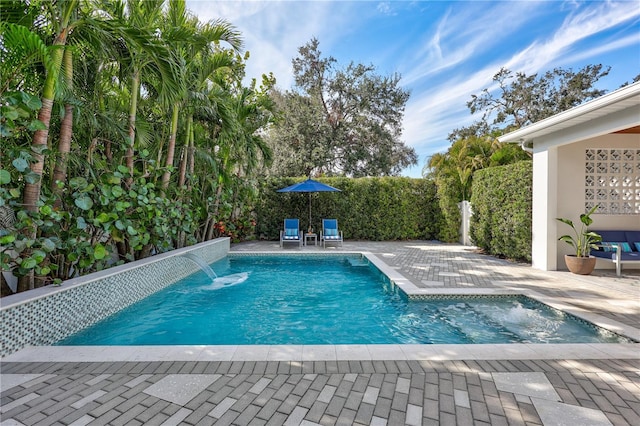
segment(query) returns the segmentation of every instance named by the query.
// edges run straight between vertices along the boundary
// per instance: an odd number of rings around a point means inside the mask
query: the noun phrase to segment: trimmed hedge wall
[[[315,231],[321,230],[323,218],[337,218],[340,231],[344,232],[344,239],[381,241],[387,240],[428,239],[436,238],[441,217],[434,183],[430,180],[399,177],[385,177],[381,178],[322,178],[317,180],[341,190],[341,192],[299,193],[278,193],[277,190],[304,180],[304,178],[274,178],[261,182],[259,201],[256,206],[257,232],[259,238],[278,241],[284,218],[289,217],[299,218],[301,227],[305,232],[309,225],[309,199],[311,198],[312,211],[311,224]]]
[[[483,249],[490,254],[513,259],[531,261],[532,181],[532,161],[523,161],[508,165],[483,169],[475,172],[473,178],[471,203],[473,211],[473,215],[471,219],[470,234],[474,244]]]
[[[460,240],[461,213],[459,206],[461,194],[457,189],[458,185],[454,182],[455,178],[451,176],[443,176],[438,179],[437,191],[439,206],[442,215],[442,219],[439,227],[437,236],[440,241],[450,243],[454,243]]]

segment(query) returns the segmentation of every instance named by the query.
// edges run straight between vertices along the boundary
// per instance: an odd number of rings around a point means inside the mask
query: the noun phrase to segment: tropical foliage
[[[272,107],[268,93],[275,82],[271,77],[245,87],[242,82],[248,53],[242,53],[242,37],[230,23],[220,20],[202,23],[186,9],[184,0],[68,0],[3,1],[0,40],[3,62],[0,72],[1,135],[0,154],[0,255],[2,270],[19,275],[18,292],[110,266],[223,235],[239,238],[253,234],[252,210],[260,167],[271,160],[271,151],[260,135],[272,119]],[[2,278],[2,295],[12,291]]]
[[[591,249],[598,249],[598,245],[595,243],[602,241],[602,237],[598,234],[587,229],[593,222],[591,216],[599,207],[596,203],[588,212],[580,214],[579,218],[581,223],[579,230],[571,219],[563,218],[557,218],[557,220],[569,226],[572,230],[572,234],[566,234],[559,237],[559,240],[567,243],[573,248],[576,257],[589,257]]]
[[[454,241],[458,239],[460,216],[458,203],[463,200],[470,200],[473,192],[473,178],[476,171],[482,169],[511,163],[529,158],[528,154],[517,145],[501,144],[492,136],[481,137],[469,136],[469,137],[455,141],[445,154],[434,154],[428,161],[425,173],[437,183],[439,201],[443,216],[443,225],[440,229],[439,238],[445,241]]]

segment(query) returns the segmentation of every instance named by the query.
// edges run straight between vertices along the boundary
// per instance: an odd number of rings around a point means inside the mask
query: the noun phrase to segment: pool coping
[[[414,360],[437,361],[470,360],[593,359],[640,359],[640,343],[596,343],[578,344],[574,343],[544,344],[517,343],[513,344],[416,344],[364,345],[358,344],[336,345],[221,345],[159,346],[35,346],[27,347],[2,358],[1,362],[128,362],[163,361],[279,361],[300,362],[313,361]],[[360,255],[365,257],[387,277],[391,282],[408,296],[415,295],[523,295],[586,320],[606,329],[638,341],[640,340],[640,330],[599,315],[577,309],[553,298],[529,290],[484,288],[456,289],[426,289],[417,287],[398,271],[385,263],[372,253],[364,251],[351,251],[321,254],[299,253],[303,256],[331,256]],[[273,252],[255,251],[227,253],[232,256],[245,255],[277,255]]]

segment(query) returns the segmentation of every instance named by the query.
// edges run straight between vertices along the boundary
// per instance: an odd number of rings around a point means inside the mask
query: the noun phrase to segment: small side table
[[[313,241],[314,246],[317,246],[317,234],[315,233],[305,233],[304,236],[305,241],[305,245],[308,246],[310,240],[314,240]]]

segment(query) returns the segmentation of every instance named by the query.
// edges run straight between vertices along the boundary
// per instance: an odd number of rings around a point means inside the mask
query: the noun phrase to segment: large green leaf
[[[32,269],[36,266],[38,262],[34,259],[30,257],[27,258],[26,258],[20,263],[20,267],[24,269]]]
[[[42,121],[35,119],[37,120],[32,120],[27,127],[29,131],[34,132],[38,130],[46,130],[46,126]]]
[[[85,178],[81,177],[76,177],[69,180],[69,184],[71,188],[76,189],[81,189],[85,188],[88,184],[87,180]]]
[[[110,219],[109,215],[106,213],[102,212],[96,217],[96,221],[100,223],[107,223]]]
[[[84,217],[81,216],[76,218],[77,228],[78,229],[84,230],[87,228],[87,224],[84,218]]]
[[[0,185],[4,185],[10,183],[11,181],[11,177],[10,173],[6,170],[2,169],[0,169]]]
[[[30,171],[28,173],[24,175],[25,181],[30,184],[35,184],[41,180],[41,175],[38,174]]]
[[[34,250],[31,257],[32,257],[39,263],[43,261],[46,257],[46,252],[45,252],[42,250]]]
[[[19,117],[18,111],[14,108],[13,107],[9,107],[7,108],[3,108],[2,110],[2,114],[5,119],[10,120],[17,120]]]
[[[90,197],[86,196],[82,196],[77,198],[76,198],[74,202],[77,207],[83,210],[87,211],[91,209],[93,205],[93,202]]]
[[[107,253],[106,247],[101,244],[99,244],[94,247],[94,255],[95,259],[100,260],[106,257]]]
[[[111,189],[112,195],[117,198],[118,197],[120,197],[124,192],[123,188],[119,185],[113,185]]]
[[[20,172],[22,172],[26,171],[29,167],[29,165],[27,161],[23,158],[19,157],[20,158],[17,158],[12,161],[12,165]]]
[[[21,92],[22,101],[24,105],[28,108],[33,111],[35,111],[41,108],[42,107],[42,103],[39,97],[25,92]]]
[[[51,252],[55,250],[56,249],[56,245],[51,239],[45,238],[47,239],[42,240],[41,245],[42,249],[47,252]]]
[[[14,235],[8,234],[10,235],[5,235],[1,237],[0,238],[0,245],[2,245],[4,246],[15,241],[15,239],[16,239]]]

